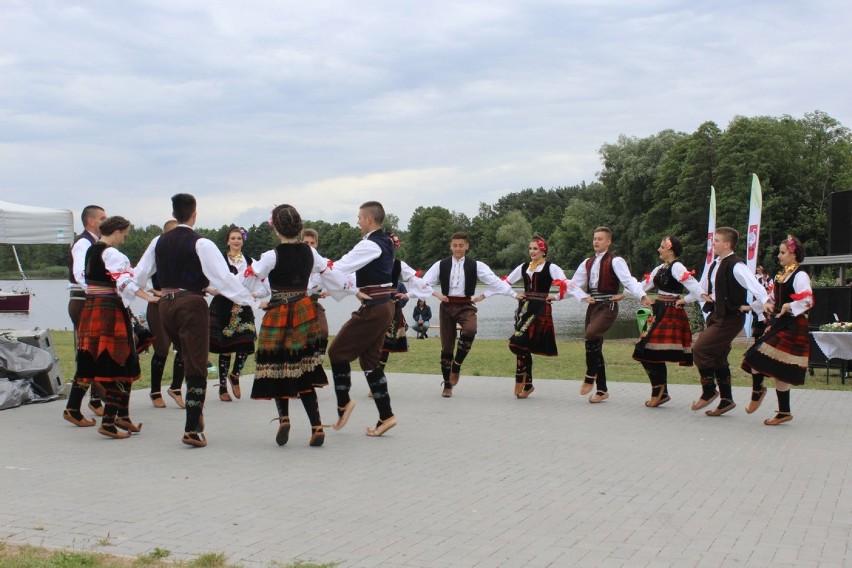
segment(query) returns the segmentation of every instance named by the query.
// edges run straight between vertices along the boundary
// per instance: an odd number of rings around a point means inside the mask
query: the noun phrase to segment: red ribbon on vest
[[[683,275],[680,278],[680,282],[684,282],[690,278],[690,277],[695,275],[695,270],[691,270],[693,271],[685,271]]]
[[[256,276],[256,275],[251,265],[249,265],[244,271],[244,272],[243,276],[246,278]]]

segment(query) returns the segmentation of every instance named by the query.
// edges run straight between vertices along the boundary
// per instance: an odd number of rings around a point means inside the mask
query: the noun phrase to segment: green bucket
[[[640,335],[645,328],[648,319],[652,313],[652,311],[650,308],[642,307],[637,310],[636,317]]]

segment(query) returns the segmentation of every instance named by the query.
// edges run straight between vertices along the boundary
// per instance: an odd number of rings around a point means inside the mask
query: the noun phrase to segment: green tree
[[[497,260],[499,267],[507,270],[524,262],[528,259],[528,247],[532,233],[532,225],[520,211],[510,211],[503,216],[495,235],[498,247]]]

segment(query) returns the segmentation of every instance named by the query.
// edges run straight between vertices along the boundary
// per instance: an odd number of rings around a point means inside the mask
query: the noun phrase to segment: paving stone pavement
[[[274,403],[266,401],[219,402],[212,382],[205,411],[210,446],[195,450],[180,443],[184,414],[167,398],[168,409],[153,409],[144,390],[133,392],[132,417],[145,423],[142,433],[129,440],[112,440],[62,421],[63,400],[0,412],[0,483],[0,541],[136,556],[159,548],[171,551],[171,558],[189,559],[206,552],[224,552],[232,563],[256,567],[296,561],[337,562],[343,567],[413,567],[709,566],[852,567],[852,391],[792,391],[794,421],[774,428],[761,424],[776,408],[773,390],[755,416],[745,415],[749,389],[734,389],[739,406],[726,416],[712,418],[688,410],[700,387],[672,385],[672,401],[657,409],[644,408],[648,385],[611,382],[611,399],[594,406],[578,395],[579,382],[537,380],[535,394],[525,401],[512,397],[512,378],[463,377],[452,399],[442,399],[437,376],[390,374],[390,390],[399,425],[380,439],[367,438],[363,430],[378,417],[363,378],[353,376],[356,409],[346,429],[328,432],[324,448],[308,447],[310,428],[298,401],[291,402],[292,436],[286,447],[275,445]],[[319,391],[324,422],[335,420],[333,389]]]

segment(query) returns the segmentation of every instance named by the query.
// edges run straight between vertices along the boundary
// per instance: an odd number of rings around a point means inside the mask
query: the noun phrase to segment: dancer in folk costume
[[[440,283],[440,292],[436,291],[432,294],[440,300],[439,319],[441,346],[440,364],[443,378],[442,396],[446,398],[452,397],[454,388],[459,381],[462,364],[470,351],[477,332],[477,308],[475,304],[494,294],[500,294],[518,297],[509,284],[499,278],[485,263],[475,260],[466,254],[471,246],[468,236],[463,232],[456,232],[451,236],[450,245],[451,255],[433,264],[422,277],[424,283],[434,287]],[[476,285],[480,279],[487,287],[484,292],[475,297]],[[456,327],[460,328],[456,344]]]
[[[317,311],[314,304],[307,295],[308,282],[312,274],[331,274],[328,260],[320,256],[315,249],[302,241],[302,221],[297,209],[285,204],[274,208],[270,221],[280,242],[273,250],[264,253],[252,266],[250,271],[255,277],[268,280],[272,294],[264,315],[258,340],[256,373],[251,395],[253,399],[274,399],[277,407],[279,427],[275,439],[280,447],[288,443],[290,428],[289,399],[300,398],[312,428],[309,446],[323,446],[325,434],[321,422],[316,389],[328,385],[328,380],[321,364],[325,353],[325,339],[321,333]]]
[[[174,400],[178,407],[185,408],[185,404],[182,395],[182,387],[184,375],[183,362],[176,344],[172,343],[163,327],[159,312],[159,303],[148,303],[146,313],[146,317],[149,328],[154,337],[153,349],[154,353],[151,359],[150,374],[150,397],[154,408],[166,408],[161,392],[162,380],[169,352],[174,344],[175,350],[175,356],[173,362],[173,374],[171,386],[167,390],[168,395]],[[164,224],[163,233],[167,232],[178,225],[177,221],[170,219]],[[152,287],[156,295],[160,290],[156,275],[151,278]]]
[[[701,287],[693,275],[694,271],[688,271],[684,265],[677,260],[682,251],[682,244],[676,237],[665,236],[658,247],[659,258],[664,262],[645,275],[643,287],[646,292],[656,288],[659,294],[652,307],[652,312],[634,349],[633,358],[642,363],[651,383],[651,396],[644,406],[653,408],[668,402],[670,398],[667,387],[667,362],[677,363],[681,366],[693,366],[692,336],[689,318],[684,307],[688,303],[697,301],[701,295]]]
[[[590,304],[587,309],[585,323],[586,373],[580,392],[584,396],[596,389],[589,399],[589,403],[599,403],[609,398],[605,362],[602,350],[604,335],[615,322],[619,311],[619,302],[625,295],[619,292],[619,285],[623,286],[625,291],[640,299],[643,305],[650,307],[652,303],[636,279],[632,276],[625,260],[609,252],[612,240],[612,231],[607,227],[600,226],[593,231],[593,247],[595,254],[584,261],[579,265],[572,279],[573,283],[580,288],[588,287],[588,294],[581,300]]]
[[[411,296],[422,299],[430,297],[434,290],[417,276],[417,272],[402,260],[395,258],[392,270],[392,285],[397,289],[392,301],[394,305],[394,315],[386,333],[380,356],[380,368],[385,369],[390,353],[403,353],[408,351],[408,340],[407,335],[408,325],[403,310]],[[395,233],[387,233],[394,245],[395,251],[402,244]],[[406,288],[406,282],[411,289]]]
[[[524,284],[524,292],[516,295],[519,301],[515,316],[515,331],[509,339],[509,349],[516,355],[515,396],[520,399],[528,398],[534,391],[532,371],[532,355],[554,356],[558,354],[556,345],[551,303],[562,299],[569,288],[568,281],[562,269],[557,265],[547,259],[548,246],[542,237],[534,235],[529,244],[529,253],[530,261],[516,267],[507,278],[508,283],[512,284],[522,279]],[[550,293],[551,286],[557,286],[560,290],[558,296]],[[581,299],[585,294],[575,286],[571,286]]]
[[[104,209],[96,205],[88,205],[82,210],[81,219],[84,229],[75,239],[69,250],[68,261],[69,296],[68,311],[75,332],[75,345],[77,340],[77,330],[84,303],[86,299],[84,270],[86,253],[89,247],[100,239],[99,226],[107,218]],[[89,381],[74,376],[65,409],[63,413],[64,419],[80,427],[91,427],[96,424],[95,420],[88,419],[81,412],[83,398],[92,386],[89,405],[90,410],[98,416],[103,416],[104,407],[98,390],[103,390],[101,386],[91,385]]]
[[[813,305],[813,294],[809,275],[801,269],[800,264],[805,259],[805,251],[799,239],[789,235],[779,246],[778,259],[782,269],[775,278],[771,302],[772,314],[766,331],[745,354],[742,368],[753,375],[753,394],[746,411],[749,415],[758,409],[766,393],[766,389],[763,385],[764,377],[768,376],[774,378],[779,410],[775,416],[764,421],[766,425],[778,425],[792,420],[790,404],[790,385],[804,385],[809,358],[810,338],[806,313]]]
[[[324,287],[320,274],[316,273],[312,273],[309,280],[307,291],[307,295],[312,302],[316,311],[320,329],[320,333],[323,351],[327,349],[329,330],[325,308],[320,304],[319,300],[328,297],[329,293]],[[319,236],[317,231],[311,228],[304,228],[302,231],[302,242],[309,245],[312,249],[317,249],[319,244]]]
[[[241,391],[239,381],[241,372],[249,355],[255,352],[256,331],[254,314],[251,306],[240,306],[222,295],[215,295],[210,304],[210,352],[219,354],[218,361],[219,383],[219,399],[229,403],[232,399],[228,391],[229,382],[234,398],[241,399]],[[244,255],[242,251],[247,235],[246,230],[232,225],[227,234],[226,239],[228,250],[224,255],[231,273],[241,277],[252,263],[251,257]],[[231,370],[232,353],[235,359]]]
[[[373,200],[361,205],[358,212],[358,224],[363,237],[350,251],[334,264],[334,270],[344,274],[355,273],[358,297],[362,302],[361,306],[341,328],[331,345],[328,352],[333,374],[338,409],[338,419],[333,428],[338,430],[344,427],[351,415],[355,405],[349,394],[351,387],[351,362],[358,358],[361,369],[364,371],[379,414],[379,419],[375,427],[367,427],[366,434],[372,437],[380,436],[396,425],[397,420],[393,413],[385,375],[380,366],[380,354],[386,332],[393,316],[393,306],[392,299],[395,292],[392,281],[394,247],[392,241],[382,229],[385,213],[382,204]]]
[[[185,402],[186,418],[182,443],[194,447],[205,447],[208,441],[204,433],[203,408],[206,396],[207,378],[207,364],[209,352],[209,308],[204,298],[206,288],[212,288],[238,304],[258,307],[260,303],[232,273],[215,244],[194,231],[193,227],[197,220],[197,202],[193,195],[181,193],[172,197],[173,216],[180,224],[170,231],[153,239],[137,265],[136,274],[140,284],[145,283],[155,273],[162,291],[160,298],[160,314],[163,326],[171,341],[177,345],[184,362],[187,390]]]
[[[702,279],[702,299],[706,302],[703,308],[708,314],[706,328],[698,337],[693,346],[693,359],[699,373],[702,387],[702,396],[692,404],[693,412],[702,409],[721,396],[718,408],[704,412],[709,416],[719,416],[731,410],[736,406],[733,400],[730,369],[728,359],[732,342],[744,327],[745,313],[750,310],[762,312],[768,300],[766,291],[746,265],[733,251],[739,239],[739,233],[731,227],[721,227],[716,229],[713,239],[713,249],[717,257],[709,267],[706,279]],[[752,292],[754,300],[750,305],[746,304],[747,292]]]
[[[86,298],[79,320],[77,344],[77,376],[88,381],[97,381],[105,386],[105,402],[101,425],[97,431],[107,437],[118,439],[130,437],[130,432],[139,432],[142,425],[132,423],[129,414],[129,401],[132,382],[140,378],[140,367],[128,307],[134,297],[140,297],[150,302],[157,302],[158,298],[142,290],[134,280],[129,259],[115,248],[123,243],[130,229],[130,222],[121,216],[106,218],[100,225],[101,240],[90,246],[85,257]]]

